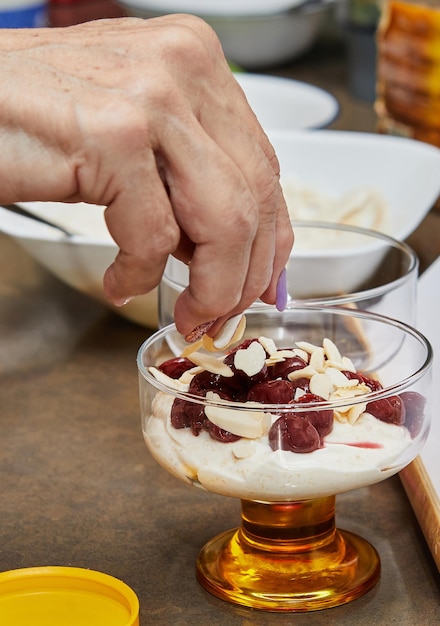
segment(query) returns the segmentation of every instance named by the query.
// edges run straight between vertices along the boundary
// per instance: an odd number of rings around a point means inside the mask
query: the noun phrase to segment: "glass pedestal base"
[[[349,602],[365,594],[378,582],[380,575],[380,559],[374,547],[359,536],[349,532],[336,529],[334,516],[335,500],[334,496],[302,502],[282,503],[262,503],[242,500],[242,524],[240,528],[227,531],[213,538],[202,548],[197,561],[197,577],[201,585],[212,594],[226,601],[256,609],[278,612],[304,612],[333,607]]]

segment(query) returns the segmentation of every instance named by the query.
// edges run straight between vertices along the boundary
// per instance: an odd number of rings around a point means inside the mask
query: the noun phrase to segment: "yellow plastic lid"
[[[50,566],[11,570],[0,573],[0,625],[8,626],[139,626],[139,601],[133,590],[122,581],[104,573],[86,569],[71,567]]]

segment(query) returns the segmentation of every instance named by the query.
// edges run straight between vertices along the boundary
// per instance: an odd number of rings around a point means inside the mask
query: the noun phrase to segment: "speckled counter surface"
[[[281,615],[235,608],[207,594],[196,582],[194,564],[198,551],[208,538],[239,523],[239,501],[200,492],[183,484],[162,470],[147,452],[141,434],[137,391],[136,352],[148,331],[124,321],[97,304],[66,287],[33,262],[22,250],[4,236],[0,238],[0,570],[41,565],[70,565],[96,569],[121,578],[137,592],[141,606],[141,625],[181,626],[192,625],[230,626],[339,625],[397,624],[401,626],[434,625],[440,620],[440,580],[398,476],[375,486],[351,492],[337,497],[337,525],[361,534],[375,545],[382,558],[382,576],[378,585],[364,597],[345,606],[309,614]],[[334,126],[372,130],[373,117],[370,105],[354,102],[344,93],[344,79],[339,61],[326,72],[327,56],[316,54],[284,71],[290,75],[317,84],[331,81],[344,109]],[[440,253],[440,217],[432,213],[413,237],[414,245],[429,262]]]

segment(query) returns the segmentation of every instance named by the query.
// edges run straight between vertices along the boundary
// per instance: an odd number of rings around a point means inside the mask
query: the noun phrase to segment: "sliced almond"
[[[222,350],[228,347],[232,340],[243,317],[241,313],[234,316],[227,320],[220,330],[215,336],[212,341],[214,349],[218,350]]]
[[[264,367],[266,359],[266,352],[262,345],[257,341],[253,341],[247,348],[239,349],[236,352],[234,356],[234,365],[236,369],[245,372],[247,376],[252,377],[259,373]]]
[[[366,403],[362,403],[360,404],[352,405],[348,412],[347,417],[348,421],[350,424],[354,424],[365,411],[366,409]]]
[[[180,376],[179,381],[184,384],[189,384],[192,380],[195,375],[204,371],[202,367],[197,366],[187,370]]]
[[[231,369],[221,360],[211,355],[198,352],[194,352],[186,357],[195,364],[212,373],[220,375],[226,377],[232,377],[233,373]]]
[[[209,352],[215,352],[217,351],[214,345],[214,339],[206,334],[202,337],[201,343],[202,341],[202,347]]]
[[[311,353],[310,358],[309,365],[314,368],[318,372],[324,372],[325,368],[324,348],[318,347]]]
[[[202,347],[203,343],[203,339],[202,339],[190,344],[183,349],[180,356],[184,358],[189,357],[189,355],[198,350]]]
[[[274,355],[278,352],[277,349],[274,339],[262,336],[258,338],[258,340],[261,344],[269,356],[270,357]]]
[[[170,377],[160,370],[152,366],[153,367],[149,367],[149,371],[158,381],[167,386],[178,391],[188,391],[188,384],[182,383],[179,379],[175,379]]]
[[[340,423],[347,423],[348,419],[346,414],[338,410],[334,410],[333,413],[334,419]]]
[[[347,387],[356,386],[358,383],[358,381],[354,379],[350,380],[342,373],[342,371],[337,368],[333,367],[326,367],[326,373],[330,378],[332,382],[335,387]]]
[[[338,361],[330,360],[327,359],[326,363],[326,367],[331,367],[340,370],[340,371],[348,369],[343,365],[342,361]]]
[[[305,355],[305,360],[309,359],[308,358],[308,354],[298,350],[280,349],[282,350],[277,350],[274,356],[280,356],[286,359],[287,358],[295,358],[293,357],[300,356],[297,352],[302,352],[303,355],[303,359]]]
[[[326,356],[328,360],[335,362],[340,363],[342,362],[342,358],[341,354],[339,350],[333,341],[328,338],[323,338],[323,348]]]
[[[297,387],[295,391],[294,399],[295,401],[297,400],[306,394],[306,391],[299,387]]]
[[[277,363],[279,363],[285,361],[285,358],[281,356],[277,356],[279,355],[276,353],[275,354],[266,359],[266,364],[269,366],[271,366]]]
[[[365,385],[361,384],[362,385],[358,385],[351,387],[339,387],[334,390],[331,395],[331,399],[345,398],[356,397],[364,395],[370,391]]]
[[[348,371],[355,373],[356,372],[356,368],[353,363],[349,357],[343,356],[342,359],[342,369]]]
[[[220,428],[238,436],[250,439],[255,439],[260,437],[267,433],[271,424],[271,414],[260,411],[242,410],[219,406],[205,405],[205,411],[206,417],[213,423]],[[209,391],[206,397],[209,399],[221,400],[218,395]]]
[[[326,400],[328,400],[333,389],[333,385],[331,380],[326,374],[322,373],[317,373],[312,376],[310,380],[309,387],[311,393],[321,397]]]
[[[232,444],[232,453],[237,459],[241,459],[248,458],[254,455],[256,451],[256,447],[254,441],[246,439],[242,439]]]
[[[298,341],[300,342],[296,342],[296,346],[300,349],[303,350],[308,354],[312,354],[314,350],[315,350],[320,346],[317,346],[311,343],[303,341]]]
[[[296,370],[293,371],[288,374],[287,378],[292,381],[301,378],[310,378],[314,375],[318,373],[314,368],[309,365],[306,366],[306,367]]]
[[[242,314],[242,317],[231,340],[231,344],[232,344],[241,340],[244,334],[244,332],[246,328],[246,316]]]
[[[301,358],[306,362],[308,362],[309,356],[310,356],[308,352],[299,348],[295,348],[295,349],[291,351],[293,352],[294,356],[297,356]]]
[[[296,351],[286,350],[277,350],[272,354],[270,355],[268,359],[266,359],[266,364],[271,365],[277,363],[282,362],[289,358],[293,358],[297,356]],[[307,353],[303,353],[305,356],[305,360],[304,357],[300,357],[307,362],[309,356]]]

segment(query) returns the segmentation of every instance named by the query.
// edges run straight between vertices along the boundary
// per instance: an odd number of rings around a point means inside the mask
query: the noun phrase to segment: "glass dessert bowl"
[[[329,306],[346,306],[370,311],[398,319],[412,325],[415,321],[417,283],[419,264],[416,254],[408,245],[385,234],[358,226],[316,221],[292,221],[295,235],[295,242],[286,267],[286,274],[289,297],[298,305]],[[172,323],[176,300],[189,283],[189,267],[171,256],[167,263],[159,289],[158,303],[160,328]]]
[[[248,607],[281,612],[310,611],[339,605],[360,597],[375,585],[380,575],[380,558],[373,546],[357,535],[335,527],[335,498],[338,493],[373,484],[392,476],[414,459],[427,436],[430,420],[431,348],[425,337],[409,326],[387,317],[341,308],[288,306],[282,313],[264,305],[247,310],[245,334],[225,352],[211,352],[209,339],[188,347],[183,357],[172,351],[179,344],[174,324],[157,332],[142,345],[138,354],[142,431],[149,451],[164,468],[183,481],[220,495],[239,498],[242,505],[241,526],[211,539],[202,549],[197,560],[197,578],[204,588],[219,598]]]

